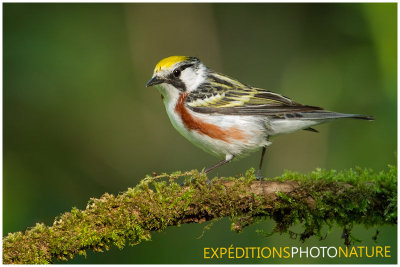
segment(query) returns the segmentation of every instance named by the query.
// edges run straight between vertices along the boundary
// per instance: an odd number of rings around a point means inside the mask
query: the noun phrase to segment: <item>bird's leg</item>
[[[232,155],[226,155],[226,158],[215,165],[208,168],[203,172],[206,173],[207,173],[220,166],[231,161],[235,157]]]
[[[262,150],[261,158],[258,171],[257,172],[257,178],[258,180],[262,180],[263,176],[262,178],[262,166],[264,157],[266,150],[266,146],[264,146]]]
[[[215,165],[208,168],[203,172],[206,173],[207,173],[220,166],[231,161],[234,157],[233,155],[226,155],[226,158],[223,160],[219,162]],[[207,177],[207,183],[211,188],[211,182]],[[193,178],[191,181],[192,182]]]
[[[215,165],[208,168],[203,172],[206,173],[207,173],[220,166],[231,161],[234,157],[233,155],[226,155],[226,158]],[[210,180],[207,179],[207,183],[210,187],[211,185],[211,184]],[[191,182],[193,181],[193,177],[190,181]],[[180,184],[183,185],[183,184],[184,183]]]

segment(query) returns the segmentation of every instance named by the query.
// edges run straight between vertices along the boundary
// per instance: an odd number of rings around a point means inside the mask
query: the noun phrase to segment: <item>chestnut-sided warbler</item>
[[[299,104],[286,97],[267,90],[246,85],[225,75],[216,72],[208,68],[196,57],[172,56],[163,59],[156,65],[153,76],[146,85],[146,87],[155,85],[161,94],[168,115],[173,126],[186,138],[195,145],[207,152],[224,159],[215,165],[205,170],[206,173],[236,158],[243,157],[249,153],[262,148],[262,153],[257,176],[261,178],[261,170],[266,147],[271,144],[268,137],[280,134],[289,133],[299,130],[308,130],[317,132],[312,126],[338,118],[351,118],[373,120],[372,116],[331,112],[318,107]]]

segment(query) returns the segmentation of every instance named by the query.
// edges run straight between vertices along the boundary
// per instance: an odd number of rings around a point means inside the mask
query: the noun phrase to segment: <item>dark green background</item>
[[[99,197],[103,192],[117,193],[135,185],[147,174],[204,168],[216,163],[216,159],[193,146],[176,132],[170,124],[158,92],[145,86],[158,60],[171,55],[197,56],[209,67],[249,84],[275,91],[304,104],[320,106],[338,112],[368,114],[376,117],[376,121],[343,120],[318,126],[319,134],[304,131],[276,138],[267,152],[263,173],[269,177],[281,174],[284,169],[307,172],[319,167],[339,170],[356,166],[369,167],[378,170],[396,162],[397,96],[397,4],[129,4],[8,4],[3,4],[3,130],[3,234],[24,229],[38,222],[52,223],[54,217],[74,206],[83,209],[89,197]],[[153,233],[152,241],[120,250],[114,248],[107,253],[89,253],[87,259],[77,256],[72,263],[237,263],[321,263],[393,263],[397,261],[397,227],[381,227],[377,245],[392,245],[392,258],[380,259],[327,260],[322,258],[301,260],[203,260],[203,248],[213,246],[343,246],[340,229],[335,228],[323,242],[312,238],[304,243],[289,239],[287,235],[262,236],[255,231],[263,228],[267,233],[273,226],[271,220],[251,226],[239,234],[230,231],[228,218],[219,221],[199,240],[204,224],[173,227],[162,233]],[[258,164],[259,152],[218,169],[211,175],[234,175]],[[377,229],[358,226],[353,234],[364,241],[358,245],[373,245],[372,237]]]

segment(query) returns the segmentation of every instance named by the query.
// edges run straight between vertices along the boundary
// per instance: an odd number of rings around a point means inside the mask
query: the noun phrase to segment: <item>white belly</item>
[[[237,130],[241,132],[240,138],[225,138],[225,140],[214,138],[195,129],[190,130],[186,127],[178,114],[175,110],[176,103],[170,103],[173,101],[164,101],[168,115],[174,128],[196,146],[213,155],[219,158],[226,158],[230,156],[234,156],[238,158],[269,144],[265,127],[265,118],[260,117],[248,116],[215,115],[196,113],[187,108],[187,110],[193,118],[209,124],[217,126],[221,129],[229,134]]]
[[[271,129],[271,135],[275,135],[282,134],[290,133],[313,126],[322,122],[323,121],[305,120],[300,120],[289,119],[285,120],[275,120],[271,121],[270,127]]]

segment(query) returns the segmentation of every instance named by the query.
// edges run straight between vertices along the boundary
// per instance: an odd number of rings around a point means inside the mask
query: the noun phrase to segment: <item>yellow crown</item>
[[[184,56],[172,56],[165,58],[158,62],[158,63],[155,68],[155,72],[159,72],[162,69],[168,68],[177,63],[180,62],[187,60],[188,57]]]

